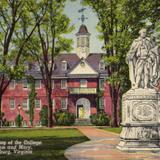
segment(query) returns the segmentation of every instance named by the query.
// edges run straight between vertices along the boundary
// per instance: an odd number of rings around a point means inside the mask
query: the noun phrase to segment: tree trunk
[[[114,127],[118,127],[118,112],[117,114],[118,110],[117,107],[118,109],[118,95],[117,90],[113,87],[112,86],[110,87],[111,91],[109,92],[111,92],[110,96],[111,94],[112,104],[112,111],[111,126]]]
[[[117,105],[117,122],[118,126],[120,126],[121,120],[121,96],[119,92],[118,92]]]
[[[118,110],[118,104],[117,106],[118,102],[117,104],[118,100],[118,94],[116,89],[114,87],[114,95],[113,99],[114,103],[114,124],[113,122],[114,126],[114,127],[118,127],[118,112],[117,114]]]
[[[48,106],[48,127],[52,127],[53,125],[53,116],[52,103],[52,99],[51,94],[52,96],[52,90],[49,89],[48,93],[47,91]]]

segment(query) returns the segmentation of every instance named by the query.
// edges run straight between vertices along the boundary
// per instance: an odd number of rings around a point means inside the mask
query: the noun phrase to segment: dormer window
[[[61,66],[62,64],[61,68],[62,66],[62,71],[66,71],[67,69],[67,61],[62,61],[62,62]]]
[[[105,63],[102,59],[99,63],[99,70],[105,70]]]

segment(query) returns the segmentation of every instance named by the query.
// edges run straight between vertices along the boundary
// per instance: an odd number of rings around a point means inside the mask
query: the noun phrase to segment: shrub
[[[23,117],[19,114],[18,114],[15,120],[16,124],[16,126],[21,127],[22,125]]]
[[[43,107],[42,105],[42,108],[40,112],[40,121],[42,126],[48,126],[48,106],[44,105]]]
[[[105,126],[110,124],[110,120],[109,116],[105,113],[101,111],[96,114],[94,114],[90,116],[91,122],[93,125],[100,126]]]
[[[72,113],[67,112],[69,111],[59,111],[54,114],[57,126],[58,125],[62,125],[66,126],[69,125],[73,125],[75,122],[75,115]]]
[[[4,118],[5,114],[2,112],[0,112],[1,118],[0,120],[2,121],[0,122],[2,125],[3,126],[9,126],[9,122]]]

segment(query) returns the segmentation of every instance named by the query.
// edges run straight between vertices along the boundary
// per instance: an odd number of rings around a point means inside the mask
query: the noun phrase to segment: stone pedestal
[[[153,89],[137,89],[133,90],[130,90],[123,95],[122,102],[122,131],[120,135],[120,142],[117,147],[119,149],[125,151],[146,151],[144,150],[153,151],[160,151],[160,95]]]

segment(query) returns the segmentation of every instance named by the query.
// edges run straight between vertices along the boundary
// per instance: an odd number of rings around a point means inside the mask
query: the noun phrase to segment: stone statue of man
[[[141,29],[139,32],[140,36],[136,39],[133,42],[129,51],[127,55],[126,60],[129,66],[130,78],[132,86],[132,88],[151,88],[156,83],[155,80],[157,80],[158,74],[159,68],[158,70],[159,64],[159,58],[158,47],[153,39],[146,36],[146,29]]]

